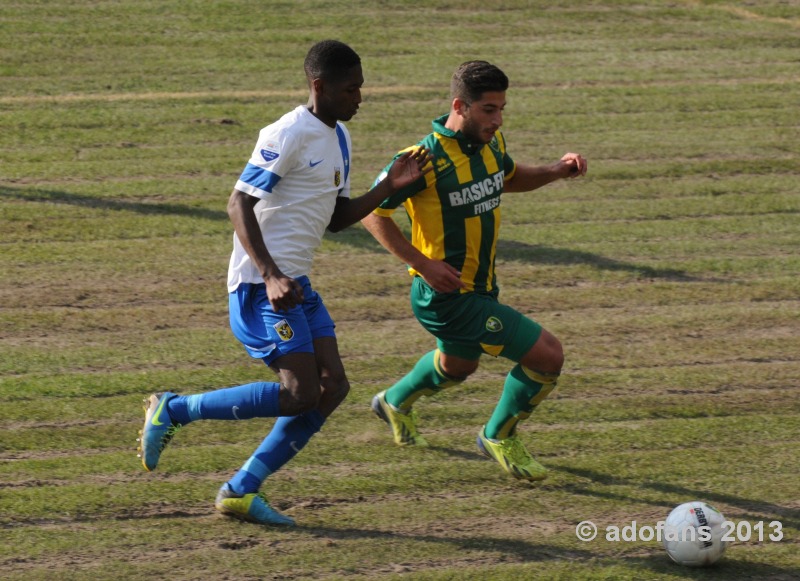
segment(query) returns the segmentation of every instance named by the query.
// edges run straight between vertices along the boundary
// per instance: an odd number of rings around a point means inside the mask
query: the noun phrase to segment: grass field
[[[563,7],[540,1],[478,2],[238,2],[7,0],[0,7],[0,569],[3,579],[422,579],[797,579],[800,575],[800,35],[800,1],[584,1]],[[420,403],[421,429],[433,446],[427,450],[395,448],[385,427],[368,409],[372,395],[398,378],[434,343],[411,316],[406,271],[359,226],[326,238],[312,274],[334,317],[352,392],[319,436],[265,487],[274,505],[299,521],[293,530],[265,528],[223,519],[212,508],[216,491],[269,431],[271,420],[196,423],[179,433],[155,473],[144,473],[135,452],[143,396],[166,387],[184,394],[273,377],[261,363],[249,359],[228,328],[225,279],[232,231],[224,205],[262,127],[307,98],[301,63],[310,44],[324,38],[340,38],[361,53],[366,80],[362,110],[349,126],[354,139],[353,190],[363,192],[396,150],[416,142],[447,109],[449,74],[462,61],[480,57],[502,66],[511,80],[504,130],[512,156],[521,161],[546,164],[572,150],[590,159],[587,178],[557,183],[531,194],[506,194],[498,270],[502,300],[538,320],[563,341],[567,359],[559,390],[522,427],[523,438],[551,474],[542,484],[516,482],[478,454],[473,439],[499,396],[509,362],[487,358],[467,384]],[[781,522],[783,539],[738,541],[716,567],[694,571],[672,564],[657,541],[611,542],[604,537],[605,526],[654,525],[676,505],[697,498],[712,503],[732,522]],[[581,543],[574,530],[585,519],[601,527],[597,540]]]

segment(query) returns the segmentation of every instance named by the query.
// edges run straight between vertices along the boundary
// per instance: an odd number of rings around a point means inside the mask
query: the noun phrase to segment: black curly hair
[[[344,43],[336,40],[325,40],[314,44],[308,52],[304,62],[304,68],[306,76],[309,82],[317,78],[328,80],[342,75],[352,68],[361,64],[361,60],[359,56],[351,47]]]

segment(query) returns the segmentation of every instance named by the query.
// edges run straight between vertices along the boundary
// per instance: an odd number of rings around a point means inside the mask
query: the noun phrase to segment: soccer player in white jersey
[[[309,102],[261,130],[253,152],[230,197],[227,210],[234,226],[233,249],[228,272],[230,327],[252,357],[262,359],[279,377],[279,382],[258,382],[184,396],[168,391],[151,395],[145,401],[145,421],[139,442],[142,462],[147,471],[155,470],[162,451],[180,427],[199,419],[242,420],[257,417],[278,417],[271,431],[239,471],[220,488],[214,506],[226,515],[257,523],[292,525],[294,520],[271,507],[261,487],[264,481],[299,452],[346,396],[350,388],[340,357],[332,318],[309,280],[312,257],[326,229],[336,232],[361,220],[387,197],[432,170],[430,151],[423,148],[397,158],[386,179],[362,196],[350,199],[351,138],[343,123],[357,114],[364,80],[359,55],[344,43],[330,40],[317,43],[307,53],[304,68],[310,92]]]

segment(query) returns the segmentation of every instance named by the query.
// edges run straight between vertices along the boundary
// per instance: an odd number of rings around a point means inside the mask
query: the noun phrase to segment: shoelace
[[[168,444],[177,432],[182,426],[181,424],[172,424],[163,435],[161,440],[160,451],[163,451]]]
[[[523,466],[529,463],[531,458],[521,441],[517,436],[512,436],[500,442],[505,455],[511,458],[512,462],[517,465]]]

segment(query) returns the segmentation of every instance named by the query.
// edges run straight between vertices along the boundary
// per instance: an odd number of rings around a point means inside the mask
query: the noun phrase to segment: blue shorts
[[[234,292],[229,293],[229,312],[231,328],[234,334],[253,358],[262,359],[268,365],[280,356],[297,352],[314,352],[313,340],[322,337],[335,337],[335,325],[321,298],[312,288],[308,276],[303,276],[296,279],[303,287],[304,302],[287,311],[274,312],[267,298],[265,284],[242,283]]]

